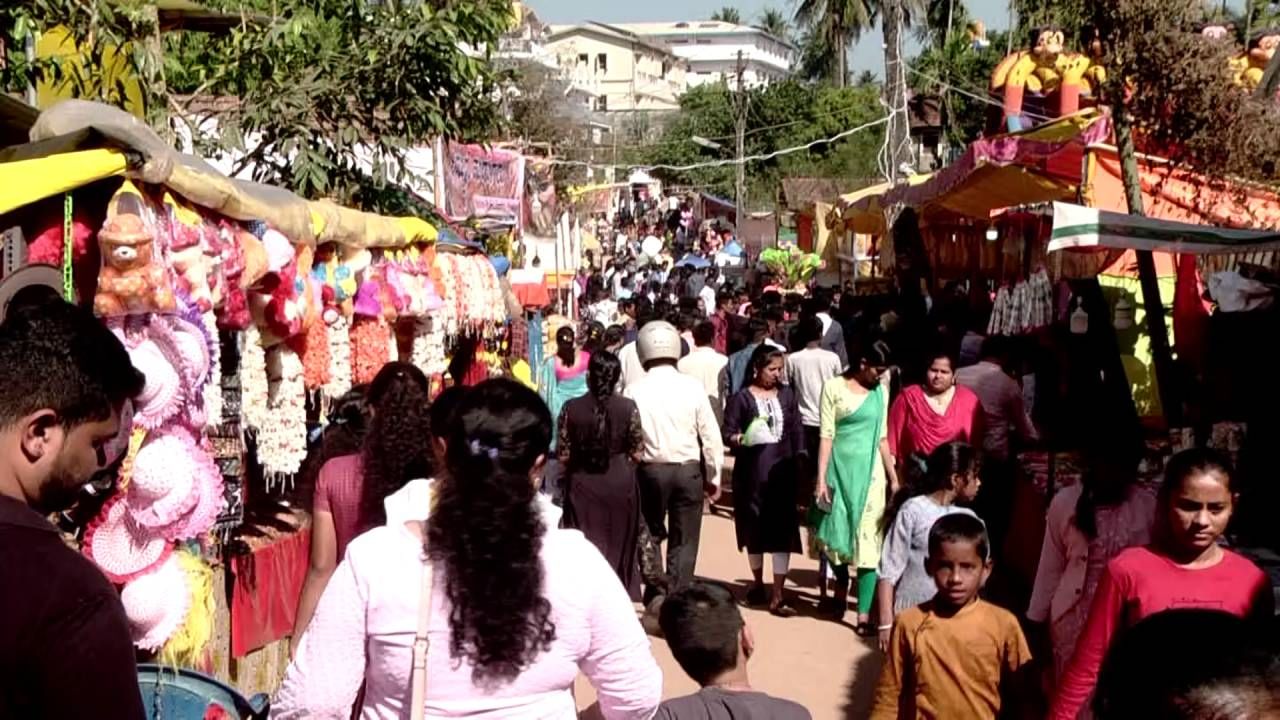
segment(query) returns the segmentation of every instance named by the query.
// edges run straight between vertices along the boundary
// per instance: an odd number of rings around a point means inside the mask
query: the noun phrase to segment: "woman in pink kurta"
[[[556,514],[539,501],[533,485],[548,452],[552,422],[547,408],[533,391],[511,380],[489,380],[467,391],[448,427],[445,474],[434,481],[416,480],[386,500],[387,523],[354,539],[328,585],[273,704],[273,718],[348,720],[362,682],[366,691],[357,715],[364,720],[409,718],[413,650],[420,607],[423,569],[429,561],[433,572],[426,664],[426,717],[495,720],[569,720],[578,716],[571,690],[579,672],[595,686],[603,716],[611,720],[649,720],[661,700],[662,676],[626,592],[596,547],[577,531],[556,529]]]
[[[932,359],[923,385],[908,386],[891,405],[888,418],[888,440],[891,454],[902,463],[914,453],[927,455],[943,444],[953,441],[980,443],[982,436],[981,428],[982,408],[978,397],[970,390],[955,383],[955,360],[950,354],[938,351]]]

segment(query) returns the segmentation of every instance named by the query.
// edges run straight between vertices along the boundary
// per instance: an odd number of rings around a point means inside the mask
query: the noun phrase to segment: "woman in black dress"
[[[796,396],[790,388],[781,384],[784,354],[775,348],[762,344],[752,355],[748,371],[748,386],[731,397],[726,406],[723,430],[726,443],[736,451],[732,482],[736,535],[739,548],[747,551],[754,583],[747,595],[748,605],[764,605],[767,601],[773,614],[785,617],[795,614],[783,597],[791,553],[801,552],[798,516],[795,503],[800,456],[805,452]],[[772,595],[769,599],[763,581],[764,554],[770,554],[773,572]]]
[[[588,394],[565,403],[559,419],[558,455],[566,470],[566,483],[563,526],[580,530],[594,543],[613,567],[634,601],[640,598],[640,580],[637,550],[640,519],[639,500],[635,474],[635,463],[643,447],[643,437],[637,407],[632,400],[613,394],[621,373],[621,362],[612,353],[600,350],[591,354],[588,367]]]

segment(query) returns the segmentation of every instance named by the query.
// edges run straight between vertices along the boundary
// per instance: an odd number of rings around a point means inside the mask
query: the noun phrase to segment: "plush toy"
[[[993,94],[1003,94],[1001,131],[1014,132],[1024,129],[1027,123],[1023,117],[1023,105],[1026,91],[1038,96],[1045,96],[1058,90],[1062,82],[1062,73],[1067,68],[1059,66],[1063,53],[1064,33],[1060,30],[1051,26],[1032,30],[1032,50],[1020,51],[1006,56],[993,71],[990,89]]]
[[[245,257],[242,245],[238,242],[239,228],[228,221],[220,222],[217,229],[222,249],[220,261],[224,278],[223,286],[223,300],[218,307],[217,319],[219,327],[234,331],[244,330],[251,321],[246,294],[242,281],[245,271]]]
[[[173,312],[176,308],[172,279],[164,264],[157,242],[155,214],[142,195],[130,181],[126,180],[109,202],[106,219],[98,235],[102,258],[94,304],[95,312],[100,316],[115,316],[156,312]]]
[[[1234,67],[1238,68],[1235,81],[1250,93],[1260,85],[1266,69],[1280,44],[1280,29],[1266,29],[1254,33],[1249,39],[1247,51],[1244,55],[1237,57]]]

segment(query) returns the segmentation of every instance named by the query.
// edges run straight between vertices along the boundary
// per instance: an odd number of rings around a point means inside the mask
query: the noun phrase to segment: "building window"
[[[600,112],[607,112],[608,110],[607,97],[602,95],[596,98],[595,109]]]
[[[584,53],[577,55],[577,65],[586,65],[589,60],[588,55]]]
[[[608,72],[607,54],[603,53],[598,53],[596,57],[596,70],[600,72]]]

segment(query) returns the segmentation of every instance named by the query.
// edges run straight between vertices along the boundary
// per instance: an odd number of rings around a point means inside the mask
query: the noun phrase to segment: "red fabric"
[[[1158,612],[1178,608],[1198,608],[1222,611],[1241,617],[1270,618],[1273,599],[1270,582],[1264,573],[1244,557],[1226,550],[1221,561],[1213,567],[1193,570],[1178,566],[1166,557],[1144,547],[1127,549],[1110,561],[1098,584],[1087,623],[1061,681],[1050,715],[1051,720],[1074,720],[1093,691],[1102,661],[1116,632]]]
[[[1194,254],[1185,253],[1178,256],[1175,296],[1173,303],[1173,323],[1176,352],[1179,358],[1190,363],[1197,371],[1204,368],[1204,352],[1207,348],[1209,314],[1207,304],[1202,298],[1203,287],[1200,281]]]
[[[956,385],[953,398],[944,415],[938,415],[928,403],[922,386],[915,385],[907,387],[891,406],[888,419],[888,437],[891,453],[898,458],[905,458],[914,453],[928,454],[942,444],[956,440],[972,442],[981,435],[981,405],[977,395],[967,388]]]
[[[523,307],[530,307],[543,308],[550,304],[550,296],[545,283],[524,283],[518,284],[512,283],[511,287],[513,292]]]
[[[230,608],[232,657],[239,658],[288,636],[294,624],[296,607],[309,564],[310,530],[301,530],[285,536],[246,555],[231,558],[230,568],[234,578]]]

